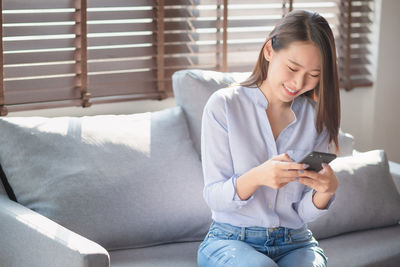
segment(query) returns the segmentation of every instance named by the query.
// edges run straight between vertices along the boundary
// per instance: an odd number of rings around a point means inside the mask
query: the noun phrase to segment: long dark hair
[[[288,48],[291,43],[298,41],[311,41],[318,47],[321,55],[321,66],[320,81],[314,89],[303,94],[316,101],[316,128],[318,133],[321,133],[325,124],[330,136],[329,142],[334,141],[336,148],[336,154],[339,150],[338,137],[340,122],[340,97],[338,75],[336,61],[336,51],[333,34],[327,21],[318,13],[301,10],[296,10],[289,13],[281,19],[269,35],[261,50],[256,64],[251,75],[243,82],[240,85],[251,87],[260,86],[267,78],[268,67],[269,63],[264,57],[264,48],[267,42],[271,41],[272,49],[277,52],[282,49]]]

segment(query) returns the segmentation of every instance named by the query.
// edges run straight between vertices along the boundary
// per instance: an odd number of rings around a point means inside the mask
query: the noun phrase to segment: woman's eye
[[[294,72],[298,71],[288,66],[288,69],[289,67],[290,71]]]
[[[319,74],[313,75],[310,74],[311,77],[315,78],[319,77]]]

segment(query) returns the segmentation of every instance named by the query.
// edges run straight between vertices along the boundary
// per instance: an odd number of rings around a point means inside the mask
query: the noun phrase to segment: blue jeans
[[[314,239],[310,230],[305,226],[299,229],[293,229],[281,227],[274,228],[252,227],[237,227],[229,224],[213,222],[206,237],[198,249],[198,266],[201,267],[233,266],[238,267],[246,266],[257,267],[290,267],[294,266],[299,267],[326,266],[327,262],[327,258],[315,239]]]

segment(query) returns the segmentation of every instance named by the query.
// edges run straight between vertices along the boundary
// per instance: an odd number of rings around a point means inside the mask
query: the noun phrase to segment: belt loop
[[[285,241],[288,242],[290,241],[289,230],[286,226],[285,228]]]
[[[241,227],[241,231],[239,235],[239,239],[240,241],[244,241],[245,239],[245,232],[246,228],[245,227]]]

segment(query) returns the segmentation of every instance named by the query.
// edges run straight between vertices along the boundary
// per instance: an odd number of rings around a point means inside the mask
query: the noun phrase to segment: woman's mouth
[[[284,88],[287,93],[288,94],[292,96],[296,95],[298,92],[298,91],[293,90],[289,88],[285,85],[283,85]]]

